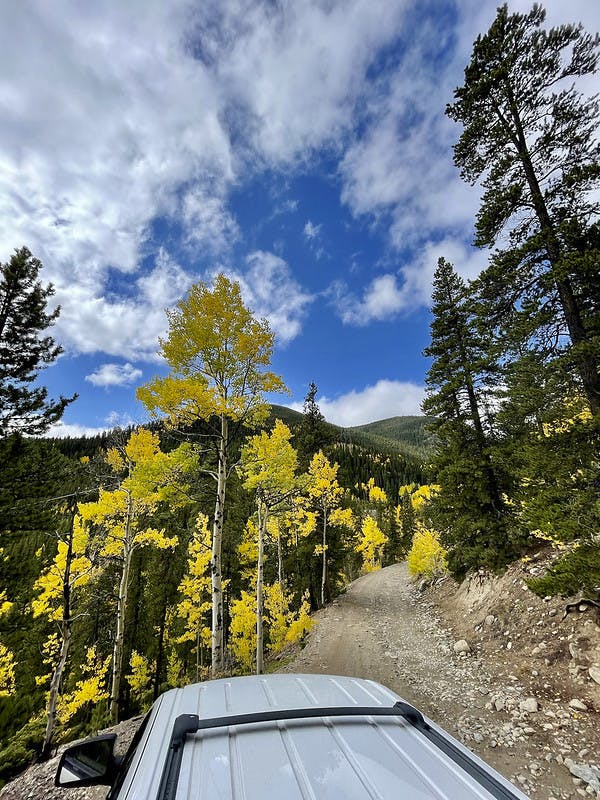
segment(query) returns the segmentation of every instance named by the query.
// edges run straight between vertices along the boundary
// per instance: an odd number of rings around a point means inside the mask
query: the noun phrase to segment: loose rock
[[[455,653],[460,654],[472,652],[470,646],[467,641],[463,639],[456,642],[453,647]]]
[[[519,703],[519,710],[522,712],[531,713],[535,713],[539,711],[539,705],[536,699],[532,697],[529,697]]]
[[[592,680],[599,684],[600,684],[600,668],[595,666],[593,666],[589,668],[589,675]]]

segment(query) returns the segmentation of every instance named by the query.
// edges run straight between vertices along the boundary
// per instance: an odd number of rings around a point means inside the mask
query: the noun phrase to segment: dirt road
[[[533,797],[554,800],[590,796],[586,782],[575,783],[559,751],[561,744],[544,724],[549,721],[541,713],[529,713],[521,706],[528,698],[516,696],[511,714],[499,712],[492,701],[499,686],[495,684],[494,666],[471,654],[457,654],[454,649],[457,640],[444,626],[429,603],[425,602],[410,579],[405,564],[398,564],[359,578],[329,607],[318,613],[318,625],[310,635],[307,645],[284,671],[339,674],[373,679],[386,685],[417,706]],[[577,761],[577,749],[567,746]]]

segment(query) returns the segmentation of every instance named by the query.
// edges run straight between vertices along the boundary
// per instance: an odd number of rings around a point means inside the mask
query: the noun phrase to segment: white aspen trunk
[[[71,638],[71,570],[74,529],[75,511],[73,510],[71,517],[69,538],[65,566],[62,581],[63,604],[62,619],[60,625],[61,647],[58,661],[54,669],[51,681],[46,712],[47,720],[41,754],[42,760],[49,758],[56,719],[56,710],[60,688],[69,650]]]
[[[263,617],[263,609],[264,603],[263,599],[264,549],[264,533],[266,529],[268,510],[266,506],[259,501],[258,506],[258,552],[257,575],[256,602],[256,674],[259,675],[263,673],[264,669],[264,660],[263,656],[264,644]]]
[[[51,745],[56,719],[56,710],[60,686],[66,663],[71,639],[70,623],[66,623],[63,619],[61,626],[62,641],[59,659],[52,676],[47,707],[47,720],[42,750],[42,761],[50,756]]]
[[[223,636],[223,603],[221,555],[226,485],[228,421],[225,416],[221,414],[221,436],[219,444],[217,474],[217,491],[215,505],[212,542],[211,576],[212,592],[212,627],[211,672],[213,679],[223,668],[224,659]]]
[[[126,523],[123,547],[123,566],[119,588],[117,608],[117,626],[113,651],[113,665],[109,707],[109,716],[112,724],[116,724],[118,720],[118,705],[122,671],[122,666],[124,646],[125,620],[127,607],[129,574],[133,548],[131,539],[132,535],[131,527],[132,517],[132,508],[131,495],[128,494]]]
[[[283,568],[282,551],[282,547],[281,534],[279,525],[278,524],[277,537],[278,561],[278,581],[281,587],[283,585]]]
[[[200,644],[201,639],[200,624],[199,624],[197,629],[196,636],[196,682],[200,681],[199,680],[200,672],[200,650],[201,642]]]
[[[323,507],[323,530],[322,545],[323,549],[322,556],[322,569],[321,592],[321,604],[323,608],[325,604],[325,596],[327,580],[327,508]]]

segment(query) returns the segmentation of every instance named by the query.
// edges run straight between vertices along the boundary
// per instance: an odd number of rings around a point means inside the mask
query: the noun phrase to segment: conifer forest
[[[473,570],[502,571],[509,563],[542,548],[554,548],[556,558],[549,574],[531,580],[531,588],[542,595],[600,592],[600,151],[598,99],[580,93],[580,80],[597,72],[600,40],[577,25],[546,28],[543,8],[512,14],[505,4],[488,31],[477,38],[463,78],[445,112],[459,125],[453,158],[465,181],[484,186],[476,224],[476,244],[489,254],[488,266],[469,283],[445,257],[439,260],[433,281],[424,417],[392,419],[356,428],[338,428],[324,420],[310,375],[302,414],[266,400],[286,391],[285,378],[270,370],[275,335],[244,303],[239,285],[221,273],[210,283],[197,282],[167,315],[167,334],[157,345],[167,371],[136,389],[152,423],[91,438],[52,439],[42,436],[77,397],[49,398],[42,373],[62,352],[50,334],[57,315],[42,264],[22,245],[0,269],[0,778],[6,782],[32,760],[48,758],[56,744],[141,712],[165,689],[221,675],[264,671],[312,629],[312,616],[361,574],[406,559],[412,574],[430,577],[448,572],[459,580]]]

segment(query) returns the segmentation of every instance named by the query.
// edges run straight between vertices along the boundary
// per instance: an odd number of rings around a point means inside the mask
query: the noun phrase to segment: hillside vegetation
[[[61,353],[44,331],[57,315],[44,307],[51,290],[37,280],[38,263],[26,249],[2,269],[0,288],[6,323],[0,349],[0,394],[6,399],[0,417],[0,778],[6,779],[34,757],[47,758],[56,743],[143,709],[164,689],[211,676],[263,670],[267,658],[302,640],[313,625],[311,612],[324,607],[357,576],[406,559],[409,571],[430,581],[450,572],[455,578],[501,572],[549,545],[556,556],[547,572],[529,571],[529,587],[543,595],[589,593],[584,605],[597,607],[600,516],[600,287],[599,100],[580,94],[576,81],[597,71],[600,42],[575,25],[546,31],[544,11],[537,5],[527,14],[513,14],[502,5],[489,31],[475,41],[472,58],[446,112],[463,127],[454,158],[466,181],[483,180],[484,193],[475,223],[476,243],[490,253],[489,265],[471,282],[442,256],[434,273],[424,418],[393,419],[345,430],[326,423],[315,401],[317,386],[310,384],[301,415],[267,403],[265,398],[285,391],[284,379],[270,370],[275,338],[266,320],[256,318],[244,303],[240,285],[219,273],[210,284],[200,281],[167,314],[168,330],[158,349],[167,369],[136,390],[153,424],[88,440],[49,441],[27,435],[43,433],[74,398],[49,399],[37,372]]]

